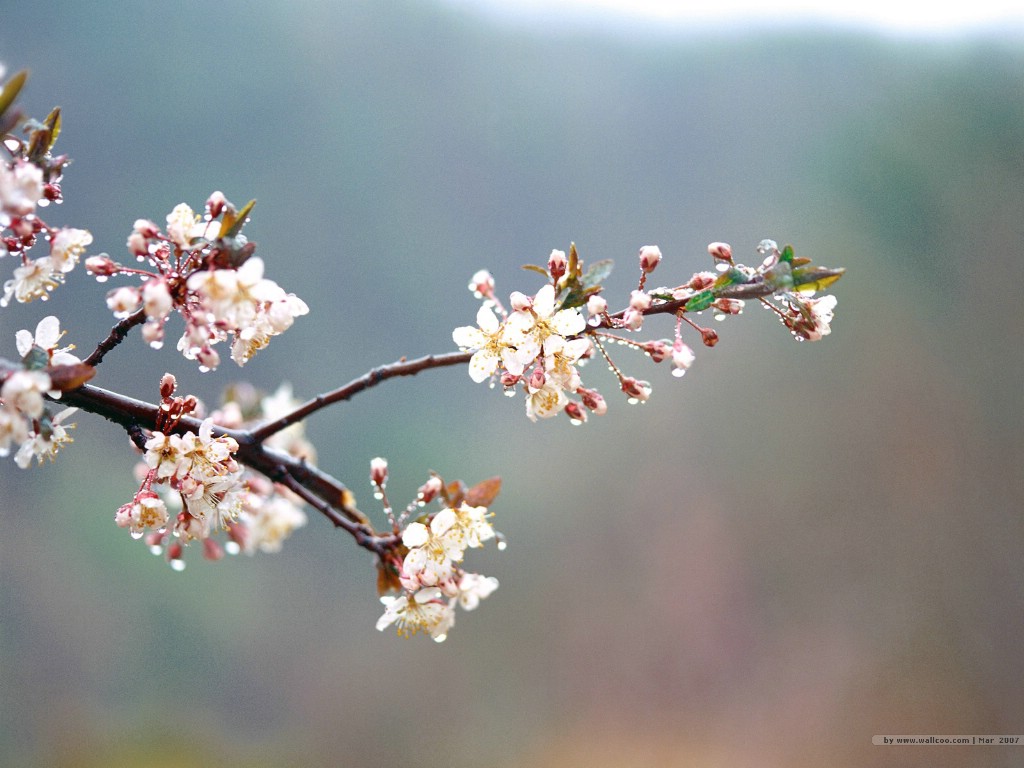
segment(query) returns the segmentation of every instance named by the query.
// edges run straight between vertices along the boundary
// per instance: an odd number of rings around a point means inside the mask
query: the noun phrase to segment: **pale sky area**
[[[1024,0],[845,0],[702,0],[447,0],[454,5],[484,9],[507,18],[550,20],[560,18],[585,22],[632,21],[684,26],[694,24],[719,26],[750,22],[791,23],[822,23],[834,26],[849,26],[907,33],[953,33],[984,28],[996,30],[1024,30]]]

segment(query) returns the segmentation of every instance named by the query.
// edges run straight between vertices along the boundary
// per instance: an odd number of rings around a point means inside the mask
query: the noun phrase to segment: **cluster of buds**
[[[702,345],[713,348],[719,340],[718,332],[690,318],[710,310],[718,320],[743,312],[745,298],[755,298],[774,311],[799,340],[816,340],[827,334],[836,300],[831,295],[812,300],[809,295],[837,280],[843,270],[811,269],[808,260],[794,258],[791,246],[780,251],[774,242],[766,239],[757,249],[766,258],[757,269],[735,264],[729,244],[713,242],[708,249],[716,264],[716,271],[697,272],[682,286],[646,289],[647,280],[664,258],[656,245],[642,246],[637,257],[641,276],[624,309],[610,314],[602,283],[611,270],[611,261],[599,261],[584,272],[574,244],[568,253],[552,250],[546,268],[531,265],[525,268],[544,275],[549,281],[532,297],[516,292],[510,295],[511,312],[496,298],[493,278],[486,270],[475,273],[468,287],[483,303],[477,314],[477,327],[467,326],[454,329],[453,340],[462,350],[473,351],[468,370],[474,382],[499,382],[509,396],[521,387],[526,393],[526,413],[531,420],[554,416],[564,411],[575,425],[585,422],[588,413],[603,414],[608,406],[597,390],[583,386],[578,368],[597,353],[603,357],[630,403],[646,402],[652,390],[649,382],[624,374],[607,353],[609,343],[638,349],[656,363],[671,359],[673,376],[682,377],[695,361],[695,353],[682,337],[684,324],[699,334]],[[646,316],[665,312],[675,316],[674,338],[637,341],[632,335],[642,330]],[[783,304],[779,307],[769,301],[769,295]]]
[[[226,434],[215,435],[214,417],[204,419],[196,432],[175,430],[180,420],[201,408],[195,397],[174,397],[175,379],[168,373],[161,382],[161,429],[155,430],[144,443],[144,463],[140,465],[141,485],[130,502],[120,507],[115,514],[115,523],[131,531],[133,538],[145,538],[152,552],[165,556],[176,571],[184,568],[184,547],[194,541],[201,541],[205,558],[216,560],[228,554],[278,551],[284,539],[306,522],[305,514],[297,503],[279,492],[271,481],[247,472],[234,458],[239,443]],[[226,540],[223,546],[214,536],[222,532]],[[223,413],[236,412],[230,406]]]
[[[486,541],[497,539],[499,549],[504,549],[504,539],[491,527],[488,507],[501,488],[497,477],[466,490],[460,483],[446,485],[438,475],[433,475],[418,491],[417,498],[399,518],[395,517],[386,497],[387,463],[382,457],[371,461],[371,481],[377,498],[382,501],[395,535],[393,546],[381,553],[378,562],[378,585],[385,611],[376,624],[379,631],[395,624],[399,635],[408,636],[423,632],[438,642],[444,641],[455,621],[457,605],[470,612],[499,587],[497,579],[465,571],[461,566],[467,549],[483,547]],[[440,503],[440,511],[428,514],[423,512],[423,507],[436,500]]]
[[[290,328],[296,317],[309,313],[306,303],[263,276],[264,263],[253,255],[256,247],[241,232],[254,201],[239,211],[218,191],[206,200],[204,216],[200,217],[185,203],[178,204],[166,218],[166,230],[161,230],[155,222],[137,219],[126,245],[139,262],[147,263],[150,269],[121,265],[105,254],[85,259],[86,269],[102,282],[117,274],[141,277],[142,285],[117,288],[108,293],[107,304],[116,317],[124,318],[141,310],[145,318],[142,335],[152,347],[161,347],[164,341],[166,321],[174,311],[181,315],[186,327],[176,346],[186,359],[196,360],[203,371],[218,367],[221,356],[214,346],[231,338],[231,358],[241,367],[273,337]]]
[[[17,262],[12,277],[4,282],[0,306],[7,306],[12,299],[21,303],[47,298],[50,292],[64,282],[66,274],[72,271],[92,241],[92,235],[87,230],[50,226],[38,214],[39,209],[62,201],[61,180],[68,157],[53,155],[51,151],[60,131],[60,111],[55,108],[44,121],[26,123],[24,139],[8,133],[22,120],[13,107],[13,100],[24,83],[26,75],[23,71],[11,78],[0,90],[0,136],[4,136],[3,147],[9,156],[0,162],[0,257],[9,257]],[[47,254],[33,259],[29,253],[41,241],[47,244]]]
[[[0,456],[8,455],[12,445],[18,445],[14,460],[20,468],[28,468],[33,458],[40,464],[46,459],[52,460],[60,449],[74,441],[68,431],[75,426],[65,422],[78,409],[70,408],[56,410],[46,398],[58,399],[62,391],[79,386],[92,375],[92,369],[82,364],[70,351],[73,346],[57,347],[63,335],[56,316],[46,316],[37,326],[34,334],[27,330],[19,330],[16,335],[16,345],[21,358],[21,367],[5,372],[0,387]]]

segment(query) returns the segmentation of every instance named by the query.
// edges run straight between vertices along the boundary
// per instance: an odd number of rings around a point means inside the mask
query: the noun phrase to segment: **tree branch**
[[[315,397],[279,419],[263,424],[252,430],[250,434],[255,441],[260,442],[293,424],[303,420],[313,413],[334,403],[348,400],[356,394],[393,377],[414,375],[424,370],[468,363],[472,356],[472,352],[456,352],[437,355],[430,355],[410,361],[404,358],[392,364],[375,368],[335,390]]]

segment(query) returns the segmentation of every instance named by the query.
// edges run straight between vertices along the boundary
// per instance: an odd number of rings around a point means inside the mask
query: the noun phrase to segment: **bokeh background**
[[[575,241],[585,259],[616,258],[612,295],[632,288],[637,247],[656,242],[667,256],[654,278],[670,284],[708,266],[706,243],[726,239],[749,262],[760,239],[770,236],[825,265],[846,267],[832,336],[817,344],[798,344],[757,306],[720,326],[721,340],[682,381],[624,350],[617,362],[656,387],[651,403],[628,407],[599,365],[587,374],[609,399],[609,415],[576,429],[563,418],[531,425],[513,402],[449,369],[389,383],[320,415],[308,426],[324,467],[355,488],[369,512],[368,459],[389,457],[393,499],[409,499],[430,469],[471,482],[500,473],[506,485],[494,511],[510,548],[471,553],[473,567],[501,579],[501,589],[474,614],[464,614],[445,645],[375,632],[378,606],[370,557],[316,516],[278,555],[191,563],[180,575],[113,524],[113,512],[135,489],[125,435],[97,417],[79,417],[75,444],[55,464],[20,472],[9,459],[0,465],[0,763],[13,766],[719,766],[1019,766],[1024,747],[874,747],[873,734],[1024,734],[1021,297],[1024,214],[1024,47],[1018,30],[922,38],[804,25],[666,27],[527,20],[428,1],[8,3],[0,29],[0,61],[33,72],[23,103],[34,116],[64,107],[65,204],[47,217],[94,232],[94,249],[120,256],[135,218],[161,219],[181,200],[200,208],[211,190],[258,203],[248,230],[274,279],[309,302],[313,312],[240,371],[229,362],[210,375],[134,339],[107,358],[95,383],[151,400],[164,370],[212,404],[225,384],[244,378],[269,391],[286,379],[305,398],[399,357],[451,350],[450,329],[471,322],[478,306],[464,286],[475,269],[490,268],[502,293],[539,287],[521,267]],[[1,353],[12,356],[14,332],[55,311],[83,351],[109,329],[104,290],[78,271],[52,301],[0,312]]]

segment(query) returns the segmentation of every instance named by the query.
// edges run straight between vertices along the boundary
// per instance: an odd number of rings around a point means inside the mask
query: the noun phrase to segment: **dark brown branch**
[[[255,441],[260,442],[293,424],[303,420],[313,413],[334,403],[346,401],[358,393],[391,378],[414,375],[424,370],[468,363],[472,356],[472,352],[456,352],[438,355],[430,355],[410,361],[403,359],[391,364],[375,368],[335,390],[315,397],[279,419],[261,425],[250,432],[251,436]]]
[[[323,501],[326,507],[316,507],[337,525],[339,517],[323,511],[327,509],[344,517],[351,527],[343,526],[358,539],[375,536],[369,520],[356,508],[353,495],[343,483],[302,460],[263,445],[250,431],[218,428],[214,432],[234,438],[240,447],[235,456],[238,461],[263,474],[273,481],[288,484],[285,479],[290,478]],[[76,390],[64,393],[60,402],[101,416],[125,428],[130,435],[138,433],[139,428],[155,430],[159,406],[86,384]],[[199,431],[201,420],[193,417],[183,417],[173,430],[178,433]]]
[[[96,348],[83,362],[92,366],[98,365],[106,354],[112,350],[123,341],[132,328],[143,323],[146,319],[145,310],[141,308],[116,324],[112,329],[108,337],[99,343]]]

